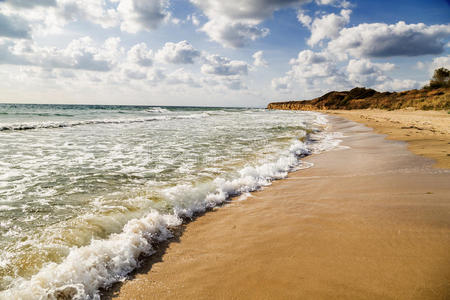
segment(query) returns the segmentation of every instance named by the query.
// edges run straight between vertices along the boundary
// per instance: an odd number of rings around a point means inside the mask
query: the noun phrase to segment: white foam
[[[207,117],[210,115],[206,113],[196,113],[194,114],[181,115],[165,116],[155,116],[148,118],[120,119],[100,119],[88,120],[65,122],[58,122],[50,121],[29,123],[15,124],[0,124],[0,131],[16,131],[38,129],[43,129],[41,128],[50,129],[72,127],[85,125],[102,124],[117,124],[138,123],[169,120],[176,119],[197,119]]]
[[[159,107],[153,107],[149,109],[148,108],[147,112],[158,113],[170,113],[172,112],[167,109],[166,109]]]
[[[274,180],[285,178],[289,172],[308,165],[298,159],[302,156],[332,149],[340,144],[336,134],[323,132],[312,135],[317,142],[293,140],[290,148],[278,154],[278,158],[255,166],[250,165],[242,168],[232,179],[218,178],[211,182],[195,186],[185,184],[165,189],[163,195],[172,207],[173,214],[164,214],[152,209],[149,214],[142,218],[131,220],[125,225],[121,233],[110,235],[108,239],[98,240],[93,240],[89,245],[72,248],[68,256],[60,263],[49,263],[29,279],[17,278],[9,289],[0,293],[0,299],[55,299],[59,297],[71,297],[75,299],[99,299],[99,289],[107,287],[113,283],[122,280],[133,270],[138,266],[139,255],[149,255],[154,252],[153,245],[172,236],[169,228],[182,224],[182,218],[190,217],[225,202],[231,196],[244,195],[268,185]],[[321,116],[320,122],[327,122]]]

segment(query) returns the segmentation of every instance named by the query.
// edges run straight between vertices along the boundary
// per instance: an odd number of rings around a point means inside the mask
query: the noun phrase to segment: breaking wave
[[[156,116],[145,118],[123,119],[101,119],[87,120],[68,122],[54,122],[50,121],[42,122],[27,123],[6,125],[7,124],[0,124],[0,131],[17,131],[39,129],[49,129],[71,127],[86,125],[105,124],[119,124],[134,123],[138,123],[169,120],[176,119],[197,119],[207,117],[210,115],[204,112],[202,113],[192,114],[186,115]]]
[[[243,168],[231,179],[217,178],[209,183],[198,186],[179,185],[165,190],[164,195],[169,204],[173,204],[171,212],[166,214],[152,210],[144,217],[129,221],[120,233],[110,235],[108,239],[98,240],[93,240],[89,245],[72,248],[68,256],[60,263],[49,263],[29,279],[17,279],[9,289],[0,293],[0,299],[100,299],[99,289],[108,287],[115,282],[122,280],[133,270],[138,267],[140,255],[153,255],[155,244],[172,237],[171,229],[182,224],[183,220],[223,203],[231,197],[257,190],[269,185],[274,180],[285,178],[290,171],[312,166],[298,159],[307,155],[333,149],[340,144],[339,135],[325,132],[316,132],[304,141],[293,140],[289,148],[280,154],[276,160],[262,164]],[[190,201],[179,201],[180,197]]]

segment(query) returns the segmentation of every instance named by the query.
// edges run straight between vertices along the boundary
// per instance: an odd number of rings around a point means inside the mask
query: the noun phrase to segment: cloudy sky
[[[262,107],[271,101],[313,98],[332,90],[341,90],[359,86],[366,86],[381,90],[402,90],[421,87],[428,81],[434,68],[443,66],[450,69],[450,6],[447,0],[386,0],[372,1],[342,0],[0,0],[0,102],[131,104],[162,105],[253,106]]]

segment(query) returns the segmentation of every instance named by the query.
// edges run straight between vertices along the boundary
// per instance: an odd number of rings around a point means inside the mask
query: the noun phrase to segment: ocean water
[[[154,244],[171,237],[171,230],[196,214],[228,201],[230,197],[240,195],[240,201],[250,192],[268,186],[272,180],[284,178],[288,172],[311,166],[301,160],[303,156],[336,148],[340,141],[338,134],[328,131],[326,118],[319,113],[286,111],[269,111],[262,109],[124,106],[34,105],[0,104],[0,299],[55,299],[63,297],[79,299],[99,299],[99,290],[125,278],[127,274],[138,266],[140,255],[152,255]]]

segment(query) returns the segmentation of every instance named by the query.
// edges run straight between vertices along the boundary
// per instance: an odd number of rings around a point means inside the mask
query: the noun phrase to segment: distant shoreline
[[[267,109],[296,110],[343,110],[366,109],[380,109],[393,110],[398,109],[413,108],[421,110],[450,110],[450,87],[433,89],[429,88],[425,88],[418,90],[412,90],[400,92],[379,92],[374,90],[361,87],[357,87],[349,91],[334,91],[327,93],[320,97],[309,100],[296,101],[274,102],[268,104]]]
[[[360,88],[355,88],[349,91],[335,92],[330,92],[320,97],[311,100],[279,102],[268,103],[267,109],[284,110],[294,110],[317,111],[341,116],[350,120],[359,122],[375,129],[376,132],[388,135],[390,139],[406,141],[410,150],[416,154],[436,160],[435,166],[441,168],[450,168],[450,87],[432,88],[426,87],[419,90],[412,90],[401,92],[378,92],[372,89]]]
[[[362,123],[374,129],[375,132],[388,135],[388,139],[404,141],[408,143],[408,149],[414,153],[426,157],[431,158],[436,161],[434,167],[450,169],[450,115],[445,111],[402,110],[395,110],[391,111],[376,109],[364,110],[332,110],[324,111],[324,113],[337,115],[356,122]]]

